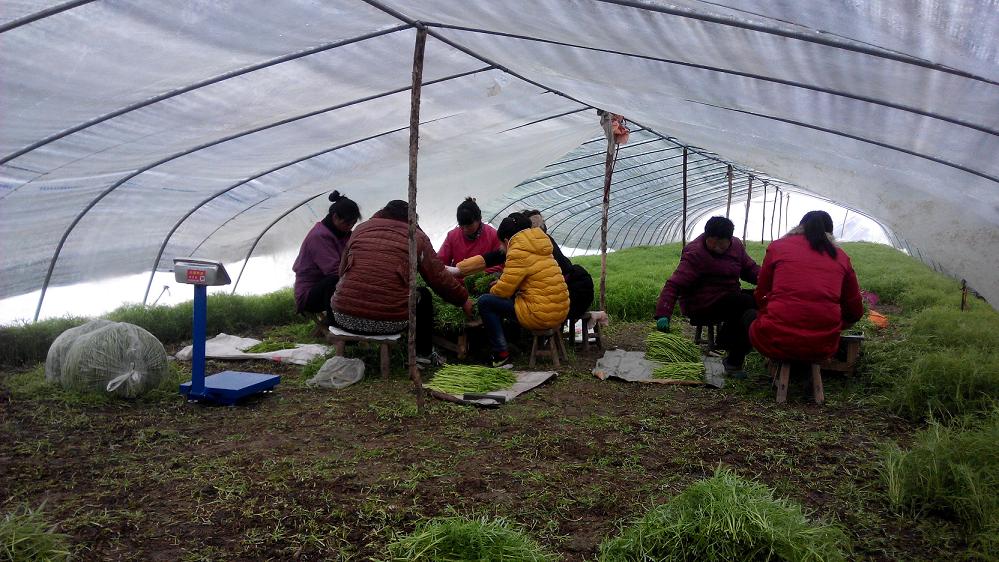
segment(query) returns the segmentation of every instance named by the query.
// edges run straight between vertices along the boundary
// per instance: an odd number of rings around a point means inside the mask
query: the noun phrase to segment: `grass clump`
[[[787,500],[774,498],[773,491],[759,483],[744,480],[726,468],[719,468],[712,478],[695,483],[669,502],[654,508],[622,531],[617,537],[606,540],[600,545],[599,562],[678,561],[782,560],[791,561],[845,561],[848,539],[838,526],[810,522],[798,505]]]
[[[280,341],[268,339],[241,350],[246,353],[266,353],[288,349],[292,349],[298,346],[295,343],[286,341]]]
[[[920,419],[926,416],[934,416],[944,418],[991,411],[999,401],[999,353],[986,353],[975,350],[961,349],[951,349],[927,354],[913,364],[908,375],[895,388],[890,397],[894,410],[911,419]]]
[[[53,561],[68,560],[70,553],[68,547],[68,536],[55,532],[54,527],[47,524],[40,510],[33,510],[26,506],[21,506],[6,514],[0,523],[0,560],[8,561]]]
[[[907,450],[892,446],[885,450],[882,460],[881,475],[887,487],[889,499],[896,508],[911,513],[935,513],[959,521],[970,535],[979,534],[971,540],[980,549],[988,550],[991,559],[999,558],[999,542],[993,532],[999,529],[999,420],[999,409],[995,409],[986,420],[975,423],[963,420],[948,427],[933,421],[928,428],[918,433],[911,449]]]
[[[46,381],[44,365],[39,363],[34,368],[10,374],[3,379],[3,386],[9,390],[15,399],[48,400],[70,404],[92,406],[127,401],[123,398],[107,392],[77,392]],[[156,387],[148,390],[140,396],[129,401],[143,403],[157,403],[177,400],[180,384],[191,379],[189,367],[184,367],[170,361],[167,365],[167,374]]]
[[[554,562],[556,558],[542,549],[537,543],[527,536],[508,520],[503,517],[471,519],[458,516],[435,518],[419,524],[413,532],[396,538],[388,547],[390,560],[394,562],[417,562],[421,561],[448,562]]]
[[[962,312],[958,307],[932,307],[920,312],[913,320],[911,331],[912,336],[925,339],[933,345],[947,347],[972,347],[995,352],[999,349],[999,314],[981,307]]]

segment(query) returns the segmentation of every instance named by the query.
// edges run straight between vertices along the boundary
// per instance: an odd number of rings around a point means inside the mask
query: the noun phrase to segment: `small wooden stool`
[[[467,355],[469,349],[468,340],[468,330],[481,327],[483,325],[481,319],[476,319],[472,320],[466,320],[464,327],[458,335],[456,341],[442,334],[433,334],[433,343],[439,347],[454,352],[459,360],[464,359]]]
[[[567,318],[568,328],[568,336],[570,343],[575,343],[575,325],[577,321],[581,323],[582,346],[584,350],[588,350],[591,341],[595,343],[597,347],[602,349],[602,343],[601,328],[599,323],[594,324],[593,333],[589,332],[589,321],[591,318],[591,312],[586,312],[580,317],[575,319],[571,318]]]
[[[379,345],[380,351],[380,371],[382,378],[388,378],[390,370],[390,346],[395,345],[401,337],[401,334],[384,335],[370,335],[355,334],[334,326],[330,326],[325,336],[326,340],[335,346],[337,356],[343,357],[346,345],[349,342],[359,343],[365,342]]]
[[[790,372],[792,363],[791,361],[778,361],[771,364],[777,388],[776,402],[781,404],[787,402],[787,396]],[[824,394],[821,373],[821,364],[813,361],[810,366],[812,381],[812,391],[814,400],[818,404],[824,404]]]
[[[840,351],[843,353],[838,353],[824,362],[821,366],[822,370],[842,372],[848,374],[853,374],[858,363],[861,347],[861,345],[865,338],[861,333],[854,335],[844,335],[840,337]]]
[[[532,330],[531,332],[533,337],[532,346],[529,362],[529,367],[534,368],[536,364],[536,358],[541,357],[549,357],[555,367],[560,367],[560,358],[567,360],[566,351],[561,337],[561,333],[553,329],[546,330]],[[539,349],[539,339],[547,337],[547,345]]]
[[[694,344],[700,345],[706,342],[708,346],[708,350],[711,351],[716,349],[716,327],[720,325],[719,323],[698,323],[691,319],[691,323],[695,330]],[[702,335],[705,327],[707,328],[707,340],[704,339]]]

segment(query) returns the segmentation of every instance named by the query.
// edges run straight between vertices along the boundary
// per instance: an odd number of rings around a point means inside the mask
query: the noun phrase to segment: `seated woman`
[[[340,266],[340,281],[332,300],[334,325],[351,332],[363,334],[391,334],[400,332],[407,328],[409,313],[409,257],[408,202],[395,199],[356,229],[344,250]],[[434,291],[446,301],[462,308],[467,316],[471,317],[472,307],[465,287],[446,271],[426,235],[418,228],[416,235],[419,274]],[[415,346],[420,362],[427,362],[432,353],[433,301],[427,288],[420,288],[416,313],[417,326]]]
[[[837,351],[841,331],[862,318],[864,310],[857,278],[848,255],[834,244],[832,218],[825,211],[811,211],[802,218],[799,225],[782,238],[771,243],[766,252],[755,293],[758,309],[747,313],[751,344],[764,356],[777,360],[819,361],[830,357]]]
[[[440,260],[447,266],[452,266],[470,257],[488,253],[499,249],[500,245],[496,229],[481,220],[481,211],[474,198],[468,197],[457,207],[456,218],[459,225],[448,233],[438,253]],[[486,269],[492,273],[502,268],[502,264],[494,265]]]
[[[530,220],[532,227],[541,229],[548,237],[552,245],[552,257],[556,260],[568,288],[570,306],[567,318],[580,318],[589,308],[593,301],[594,295],[594,286],[592,278],[588,271],[580,265],[573,264],[562,252],[555,240],[547,232],[545,223],[540,211],[533,210],[520,212]],[[505,260],[505,250],[501,248],[492,252],[470,257],[457,263],[455,274],[463,277],[479,272],[496,265],[502,265]]]
[[[297,312],[327,312],[327,322],[332,318],[331,299],[340,278],[339,271],[342,252],[353,228],[360,216],[358,205],[350,199],[335,191],[328,196],[332,203],[325,218],[313,226],[304,239],[293,267],[295,273],[294,294]]]
[[[509,365],[509,354],[502,324],[504,318],[514,318],[523,327],[533,330],[540,330],[558,328],[566,319],[569,307],[568,289],[557,263],[552,256],[552,245],[547,235],[538,228],[532,228],[530,220],[521,213],[513,213],[503,220],[498,231],[499,238],[506,247],[506,258],[503,273],[488,294],[481,296],[478,301],[479,312],[488,333],[493,349],[492,365],[497,367]]]

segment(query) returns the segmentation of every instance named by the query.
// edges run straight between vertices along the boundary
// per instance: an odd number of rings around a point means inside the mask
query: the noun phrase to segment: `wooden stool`
[[[716,323],[697,323],[696,321],[690,320],[695,330],[694,344],[700,345],[706,341],[709,351],[716,350],[716,327],[720,325]],[[704,327],[707,327],[707,340],[703,339],[702,335]]]
[[[772,363],[772,367],[777,388],[776,403],[786,403],[791,365],[792,361],[779,361]],[[824,404],[824,394],[821,373],[821,365],[814,361],[810,366],[812,381],[812,391],[814,400],[818,404]]]
[[[467,355],[469,349],[468,340],[468,330],[481,327],[483,325],[481,319],[476,319],[472,320],[466,320],[464,327],[457,336],[457,341],[453,340],[442,334],[433,334],[433,343],[439,347],[454,352],[459,360],[464,359]]]
[[[821,365],[821,369],[829,371],[835,371],[850,374],[854,374],[859,358],[861,346],[864,339],[862,334],[855,335],[845,335],[840,337],[840,350],[844,359],[839,358],[840,352],[828,359]]]
[[[531,332],[533,337],[532,346],[529,362],[529,367],[534,368],[536,364],[536,358],[541,357],[549,357],[556,368],[560,366],[560,358],[567,360],[567,356],[561,336],[561,333],[553,329],[545,330],[532,330]],[[539,339],[547,337],[547,345],[539,349]]]
[[[396,334],[383,336],[379,335],[370,335],[355,334],[334,326],[330,326],[325,336],[326,340],[335,346],[337,356],[343,357],[346,345],[348,342],[359,343],[365,342],[379,345],[380,351],[380,371],[382,378],[388,378],[390,370],[390,346],[395,345],[402,335]]]
[[[568,336],[570,343],[575,343],[575,325],[577,321],[581,322],[582,345],[584,350],[588,350],[590,342],[595,342],[598,348],[602,348],[602,340],[600,324],[598,323],[594,324],[593,333],[589,332],[589,321],[591,318],[591,312],[586,312],[580,317],[575,319],[571,318],[567,318],[568,328]]]
[[[314,322],[314,325],[310,335],[318,338],[324,338],[328,331],[328,325],[326,321],[326,316],[325,312],[318,313],[312,312],[302,312],[301,314]]]

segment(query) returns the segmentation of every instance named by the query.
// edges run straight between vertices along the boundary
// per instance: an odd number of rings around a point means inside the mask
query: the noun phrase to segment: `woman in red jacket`
[[[811,211],[804,216],[799,225],[782,238],[770,243],[759,276],[755,296],[758,306],[756,317],[749,327],[750,342],[764,356],[778,360],[818,361],[832,356],[837,350],[841,331],[861,318],[864,311],[857,278],[847,254],[835,245],[832,235],[833,223],[829,214],[823,211]]]

